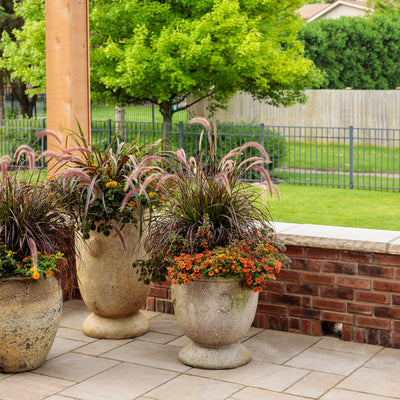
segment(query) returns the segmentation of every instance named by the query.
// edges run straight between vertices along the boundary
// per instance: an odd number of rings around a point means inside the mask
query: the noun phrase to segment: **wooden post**
[[[46,64],[47,124],[47,129],[56,133],[60,137],[65,147],[65,142],[68,128],[77,132],[76,117],[86,138],[90,140],[91,117],[90,112],[90,86],[89,63],[89,9],[88,0],[45,0],[46,37]],[[56,151],[60,150],[60,146],[53,138],[47,137],[48,150]]]

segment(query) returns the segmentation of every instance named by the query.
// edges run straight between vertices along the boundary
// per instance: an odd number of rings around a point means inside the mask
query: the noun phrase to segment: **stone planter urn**
[[[254,319],[258,301],[258,294],[241,288],[238,281],[232,279],[212,278],[192,281],[186,284],[171,286],[172,301],[178,323],[185,334],[192,341],[179,350],[179,359],[185,364],[196,368],[213,369],[226,369],[239,367],[251,361],[251,352],[240,343],[240,339],[247,333]]]
[[[93,312],[84,320],[82,328],[85,335],[96,338],[115,339],[133,338],[149,331],[149,321],[140,310],[145,304],[150,286],[138,280],[138,271],[131,266],[136,259],[143,259],[146,255],[141,243],[138,230],[134,224],[127,224],[121,231],[124,237],[126,249],[125,250],[119,237],[113,233],[108,237],[94,231],[90,231],[90,238],[84,241],[77,239],[77,258],[76,262],[79,288],[86,306]]]
[[[62,306],[62,292],[58,282],[54,277],[42,278],[35,280],[29,277],[17,276],[0,278],[0,372],[9,373],[31,371],[44,363],[54,341],[60,322]]]

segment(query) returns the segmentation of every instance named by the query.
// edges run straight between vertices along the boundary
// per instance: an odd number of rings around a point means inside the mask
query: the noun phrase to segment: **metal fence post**
[[[180,121],[179,125],[180,141],[180,148],[183,148],[183,121]]]
[[[261,146],[265,149],[265,127],[263,123],[261,123],[260,128],[260,142]],[[265,164],[264,164],[261,166],[265,168]],[[261,176],[260,179],[262,178]]]
[[[111,130],[112,126],[111,123],[111,119],[108,119],[107,124],[107,136],[108,146],[106,147],[110,146],[111,140]]]
[[[353,126],[349,126],[349,149],[350,155],[349,153],[350,158],[349,163],[350,172],[349,179],[349,185],[350,189],[353,189],[353,183],[354,165],[354,154],[353,156],[354,148],[354,143],[353,138],[354,140],[353,133],[354,135],[354,130]]]
[[[41,140],[41,150],[42,154],[46,149],[45,148],[45,136],[42,136],[40,140]],[[44,117],[41,122],[41,131],[45,131],[46,129],[46,120]],[[44,168],[45,164],[44,163],[45,158],[43,156],[41,159],[41,168]]]

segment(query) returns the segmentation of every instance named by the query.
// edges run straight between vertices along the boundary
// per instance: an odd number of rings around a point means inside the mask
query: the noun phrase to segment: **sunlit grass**
[[[279,184],[280,202],[276,196],[269,200],[273,221],[306,224],[314,224],[363,228],[387,230],[400,230],[400,220],[398,216],[400,201],[400,193],[382,191],[335,188],[300,185]]]

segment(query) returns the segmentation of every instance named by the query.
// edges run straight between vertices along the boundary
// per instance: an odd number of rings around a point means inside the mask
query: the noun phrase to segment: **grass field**
[[[335,188],[283,184],[279,184],[280,202],[276,196],[269,200],[273,220],[279,222],[300,223],[350,227],[400,231],[400,218],[398,217],[400,205],[400,193],[374,190],[366,190]]]
[[[137,122],[146,122],[153,121],[153,111],[151,106],[140,106],[135,107],[131,106],[125,108],[125,117],[126,121]],[[104,121],[110,119],[113,121],[115,120],[115,109],[113,106],[93,105],[91,110],[92,116],[92,121]],[[176,123],[182,122],[187,123],[187,111],[185,110],[174,113],[173,118],[173,122]],[[156,107],[154,110],[154,122],[162,123],[163,121],[162,116]]]
[[[289,166],[292,168],[303,168],[323,170],[350,171],[350,147],[346,145],[334,144],[318,144],[299,142],[287,142],[286,147],[285,166]],[[360,172],[376,171],[394,173],[399,173],[400,167],[400,149],[392,147],[383,147],[364,145],[353,145],[353,170]]]

